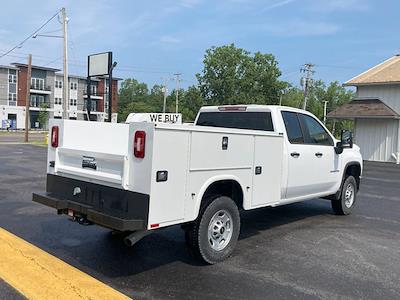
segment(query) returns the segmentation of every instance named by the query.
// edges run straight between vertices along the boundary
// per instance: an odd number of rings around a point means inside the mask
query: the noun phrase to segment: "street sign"
[[[112,61],[112,52],[103,52],[105,53],[101,53],[90,55],[88,57],[88,75],[89,77],[98,76],[108,75],[111,67]]]

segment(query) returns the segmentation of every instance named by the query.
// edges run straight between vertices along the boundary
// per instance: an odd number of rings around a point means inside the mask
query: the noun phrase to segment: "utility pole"
[[[33,55],[29,54],[28,59],[27,79],[27,89],[26,94],[25,113],[25,137],[24,141],[27,142],[29,141],[28,135],[29,127],[29,116],[30,96],[31,77],[32,63],[32,56]]]
[[[178,113],[179,97],[179,88],[180,78],[179,78],[181,74],[182,73],[177,73],[173,75],[176,76],[176,113]]]
[[[168,79],[164,78],[164,81],[162,89],[163,95],[163,113],[167,112],[166,111],[166,105],[167,91],[168,93],[167,86],[167,80]]]
[[[327,110],[327,105],[328,101],[324,101],[324,112],[323,123],[326,124],[326,120]]]
[[[62,8],[61,11],[62,18],[63,32],[63,71],[64,75],[63,84],[63,119],[67,119],[68,117],[67,110],[69,99],[69,92],[68,71],[68,47],[67,24],[68,20],[66,14],[65,8]]]
[[[312,84],[312,75],[316,72],[311,69],[316,65],[310,63],[306,63],[303,68],[300,69],[300,72],[304,73],[306,75],[301,78],[301,83],[303,87],[304,85],[304,97],[303,108],[305,111],[307,107],[308,93],[309,88]]]

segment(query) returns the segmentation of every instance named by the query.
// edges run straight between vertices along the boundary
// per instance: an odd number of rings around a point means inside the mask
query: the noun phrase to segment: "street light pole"
[[[327,105],[328,101],[324,101],[324,110],[323,123],[326,124],[327,109]]]
[[[175,90],[176,98],[176,103],[175,107],[176,113],[178,113],[179,99],[179,84],[180,80],[179,75],[180,77],[181,73],[178,73],[174,74],[176,77],[176,92]]]
[[[162,90],[163,94],[163,113],[167,112],[166,111],[166,106],[167,90],[167,80],[168,79],[164,78],[164,82]]]
[[[27,87],[26,96],[25,101],[26,99],[25,108],[25,132],[24,141],[27,142],[29,141],[28,135],[29,127],[29,117],[30,95],[31,78],[32,64],[32,56],[33,55],[29,54],[28,59],[27,78]]]
[[[68,18],[67,20],[65,8],[62,8],[61,11],[62,16],[63,32],[63,71],[64,75],[63,84],[63,119],[68,119],[67,110],[69,98],[68,91],[69,93],[68,71],[68,50],[67,29],[67,24]]]

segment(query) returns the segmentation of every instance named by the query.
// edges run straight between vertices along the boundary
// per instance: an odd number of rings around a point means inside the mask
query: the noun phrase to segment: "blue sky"
[[[400,1],[390,0],[269,0],[262,1],[244,0],[207,1],[201,0],[151,1],[17,1],[4,2],[0,13],[0,54],[17,44],[64,5],[69,17],[69,33],[70,73],[86,76],[86,62],[88,54],[112,50],[118,64],[115,75],[124,78],[133,77],[150,85],[161,83],[164,77],[171,78],[173,73],[181,72],[184,86],[197,83],[194,74],[201,71],[204,53],[207,48],[232,43],[252,52],[258,51],[275,55],[283,72],[282,79],[298,85],[300,75],[299,70],[301,65],[308,62],[316,64],[314,78],[329,82],[336,80],[342,83],[363,71],[400,52],[400,36],[398,32],[400,25]],[[8,56],[0,59],[0,64],[26,61],[26,53],[33,53],[33,64],[62,68],[62,47],[60,39],[38,38],[29,41]],[[41,31],[46,32],[59,29],[60,25],[55,19]]]

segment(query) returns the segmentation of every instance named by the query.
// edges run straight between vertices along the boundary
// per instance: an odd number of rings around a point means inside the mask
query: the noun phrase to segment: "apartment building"
[[[14,128],[16,128],[16,124],[20,121],[22,125],[25,117],[25,110],[17,106],[18,85],[18,68],[11,66],[0,66],[0,124],[3,128],[7,125],[6,121]]]
[[[63,75],[59,69],[37,66],[32,66],[31,81],[29,87],[27,84],[27,64],[14,63],[10,66],[0,66],[0,122],[1,128],[5,128],[9,126],[14,129],[23,129],[25,122],[25,109],[27,89],[29,88],[30,97],[29,98],[29,120],[30,128],[44,128],[47,124],[40,124],[39,119],[39,115],[41,111],[47,111],[50,118],[61,118],[63,111]],[[87,119],[86,107],[87,95],[87,81],[86,77],[70,75],[68,85],[69,93],[69,97],[67,105],[67,115],[70,119],[81,120]],[[108,121],[108,78],[101,77],[91,79],[91,120],[96,121]],[[121,78],[113,78],[113,88],[112,121],[116,123],[117,117],[116,113],[118,81]]]

